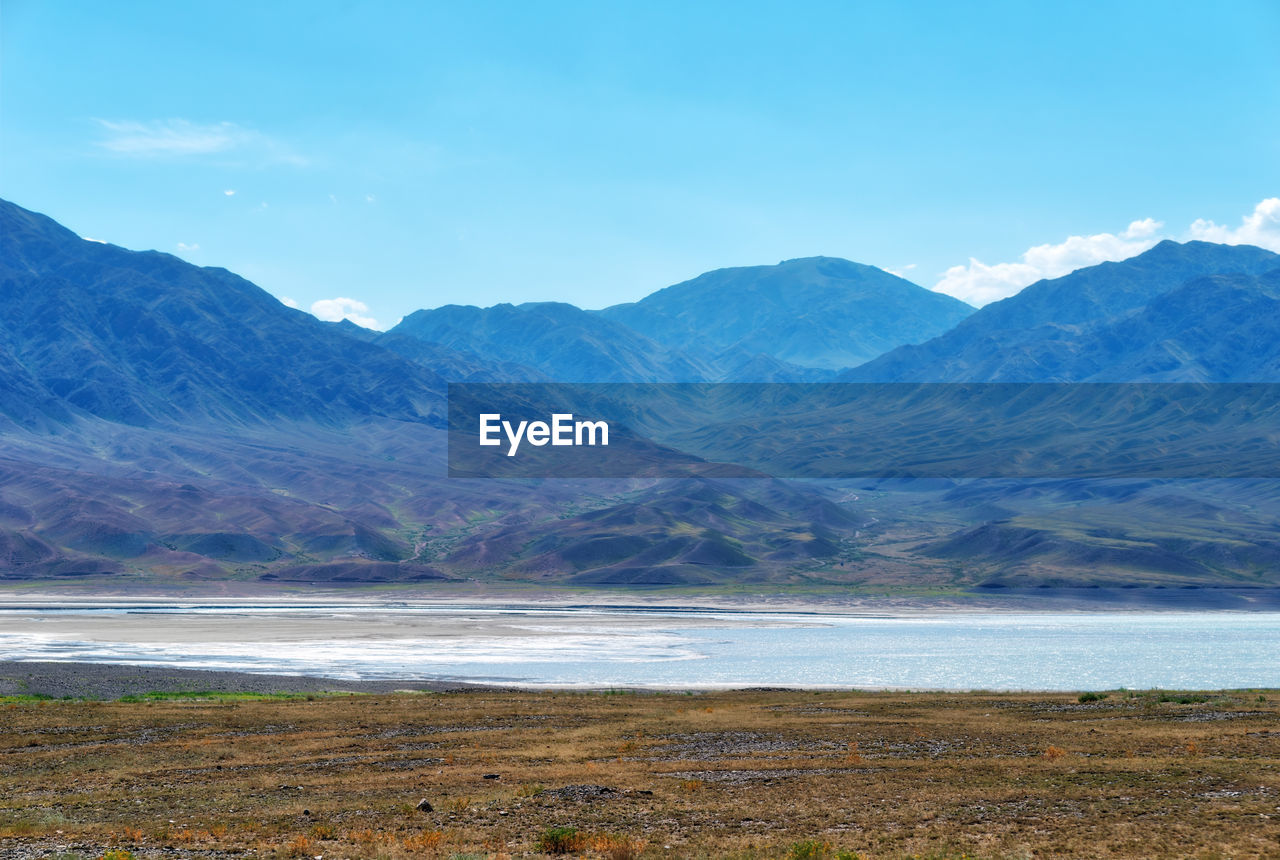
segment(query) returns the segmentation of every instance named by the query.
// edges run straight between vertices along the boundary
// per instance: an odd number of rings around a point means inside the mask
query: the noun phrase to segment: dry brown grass
[[[1280,713],[1254,692],[1179,698],[1117,693],[1083,703],[1069,695],[744,692],[709,694],[470,693],[347,697],[284,701],[18,702],[0,712],[0,844],[72,851],[89,860],[111,848],[143,858],[164,848],[280,857],[387,858],[518,855],[535,851],[544,835],[559,828],[578,855],[614,858],[697,856],[1027,857],[1278,856],[1280,840]],[[435,811],[415,809],[425,797]]]

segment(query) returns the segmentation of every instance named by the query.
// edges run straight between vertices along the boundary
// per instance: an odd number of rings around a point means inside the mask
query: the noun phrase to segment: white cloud
[[[1120,236],[1125,239],[1143,239],[1158,235],[1160,230],[1164,227],[1164,223],[1148,217],[1148,218],[1132,222],[1129,226]]]
[[[1103,233],[1086,236],[1071,236],[1060,243],[1035,246],[1027,250],[1018,261],[990,265],[971,257],[968,264],[950,267],[933,289],[951,295],[978,306],[1013,295],[1024,287],[1041,279],[1059,277],[1077,269],[1108,261],[1123,260],[1149,249],[1160,241],[1163,223],[1150,218],[1133,222],[1119,234]]]
[[[365,200],[367,204],[373,204],[376,200],[375,195],[371,194],[365,194]]]
[[[257,134],[232,123],[199,124],[180,119],[144,122],[100,120],[96,121],[105,134],[97,145],[113,152],[136,156],[177,155],[196,155],[223,152],[245,144]]]
[[[278,300],[285,306],[296,309],[301,308],[298,302],[292,298],[288,297],[282,297]]]
[[[1164,235],[1164,222],[1147,218],[1132,222],[1123,232],[1070,237],[1058,244],[1047,244],[1029,248],[1018,261],[988,265],[972,257],[967,265],[950,266],[935,286],[934,290],[952,295],[978,306],[1015,294],[1024,287],[1040,279],[1059,277],[1077,269],[1107,261],[1119,261],[1143,252],[1169,236]],[[1242,217],[1239,227],[1220,225],[1211,220],[1197,218],[1181,236],[1179,240],[1199,240],[1224,244],[1250,244],[1280,253],[1280,197],[1270,197],[1259,202],[1251,213]]]
[[[1213,220],[1198,219],[1190,226],[1189,238],[1224,244],[1248,244],[1280,252],[1280,198],[1274,197],[1261,200],[1250,215],[1244,216],[1238,229],[1216,224]]]
[[[179,252],[191,252],[200,250],[200,245],[197,243],[188,244],[183,242],[178,242],[176,247]]]
[[[228,189],[223,191],[224,195],[230,197],[236,195],[236,190],[232,189]]]
[[[363,327],[373,329],[379,329],[377,321],[366,315],[369,309],[366,304],[360,301],[344,297],[319,300],[311,304],[311,313],[322,321],[336,322],[345,319]]]
[[[118,155],[136,158],[177,158],[233,154],[252,158],[258,162],[304,165],[306,161],[279,142],[258,131],[230,122],[198,123],[183,119],[152,120],[148,121],[96,119],[96,123],[103,134],[96,146]],[[227,190],[225,194],[232,196],[235,190]]]

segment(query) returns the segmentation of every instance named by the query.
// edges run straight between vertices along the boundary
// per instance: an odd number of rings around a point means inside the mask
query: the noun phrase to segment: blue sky
[[[1280,3],[1263,0],[1220,3],[626,3],[90,2],[2,0],[0,15],[0,195],[92,237],[231,269],[305,308],[390,325],[414,308],[561,299],[592,308],[629,300],[710,269],[822,254],[871,263],[979,303],[1008,294],[1039,276],[1136,252],[1163,237],[1280,243]]]

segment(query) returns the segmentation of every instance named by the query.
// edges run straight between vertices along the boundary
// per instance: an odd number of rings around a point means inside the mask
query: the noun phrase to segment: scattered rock
[[[440,763],[441,759],[437,758],[417,758],[413,759],[398,759],[375,762],[371,763],[376,767],[385,770],[409,770],[420,769],[431,765]]]
[[[498,780],[501,778],[500,774],[484,774],[482,779],[489,780]]]
[[[654,761],[725,758],[737,758],[755,753],[788,752],[836,747],[835,742],[796,738],[788,738],[777,734],[742,731],[704,732],[676,734],[661,736],[655,739],[667,742],[654,750],[655,755],[647,756],[645,760]]]
[[[874,772],[873,768],[792,768],[768,770],[713,770],[672,772],[659,774],[664,777],[686,780],[698,780],[710,783],[740,784],[760,781],[769,786],[780,784],[782,780],[798,777],[805,777],[817,774],[865,774]]]
[[[431,812],[435,810],[427,799],[423,798],[417,803],[416,808],[418,811],[425,812]]]
[[[620,792],[615,788],[605,786],[588,784],[577,784],[544,791],[538,796],[545,798],[552,797],[563,800],[583,801],[596,799],[611,798],[618,796]]]

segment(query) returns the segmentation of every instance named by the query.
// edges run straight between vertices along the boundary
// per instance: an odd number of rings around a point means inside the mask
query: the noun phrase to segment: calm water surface
[[[275,608],[0,609],[0,659],[93,661],[372,679],[442,677],[531,685],[701,687],[773,686],[1023,690],[1280,687],[1280,613],[946,614],[895,618],[800,614],[644,611],[494,609],[482,607],[417,607],[393,610],[364,607]],[[130,636],[152,620],[173,623],[175,617],[205,631],[198,637]],[[277,642],[262,633],[283,618],[295,626]],[[453,625],[447,635],[431,633],[436,621]],[[387,619],[406,623],[402,632],[387,632]],[[255,630],[254,642],[236,637],[235,630]],[[119,621],[104,634],[104,615]]]

